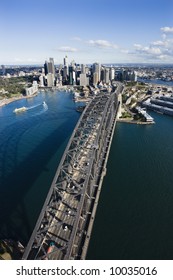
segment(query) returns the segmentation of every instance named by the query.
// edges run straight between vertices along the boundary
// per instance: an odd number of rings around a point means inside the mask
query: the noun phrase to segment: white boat
[[[12,112],[17,113],[23,112],[27,110],[27,108],[23,106],[24,107],[17,108]]]

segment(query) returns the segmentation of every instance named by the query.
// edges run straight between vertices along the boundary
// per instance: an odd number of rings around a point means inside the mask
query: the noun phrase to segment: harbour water
[[[150,112],[156,123],[152,125],[146,126],[122,123],[117,123],[107,166],[107,172],[103,185],[89,248],[87,258],[92,259],[173,259],[173,244],[172,240],[173,232],[173,144],[173,118],[171,117]],[[21,241],[24,245],[28,240],[37,219],[61,157],[71,134],[80,115],[76,110],[71,93],[54,91],[40,93],[34,98],[20,100],[0,108],[0,196],[1,200],[0,207],[0,238],[12,238]],[[28,107],[27,111],[20,114],[13,114],[14,108],[23,106]],[[42,105],[43,100],[47,103],[47,108]]]
[[[154,125],[146,126],[122,123],[117,124],[110,152],[106,176],[104,180],[101,194],[87,257],[89,259],[117,259],[121,260],[144,259],[173,259],[173,171],[173,118],[171,117],[150,112],[155,121]]]
[[[75,109],[72,93],[53,91],[43,92],[32,98],[19,100],[0,108],[0,197],[1,201],[0,206],[0,238],[10,238],[21,241],[24,245],[28,241],[43,204],[57,167],[70,136],[80,115]],[[27,107],[27,111],[17,114],[13,113],[13,109],[24,106]],[[47,105],[43,105],[44,100]]]

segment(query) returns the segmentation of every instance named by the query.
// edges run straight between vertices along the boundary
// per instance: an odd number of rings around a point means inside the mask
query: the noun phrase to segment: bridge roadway
[[[93,225],[103,178],[106,172],[106,165],[119,107],[118,94],[122,86],[118,85],[117,91],[110,93],[101,92],[93,98],[86,107],[79,120],[70,139],[57,170],[48,194],[34,230],[24,252],[22,259],[44,259],[55,260],[85,259]]]

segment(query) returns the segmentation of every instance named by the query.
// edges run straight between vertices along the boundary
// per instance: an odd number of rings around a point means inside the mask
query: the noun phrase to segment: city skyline
[[[48,2],[44,0],[32,1],[34,0],[27,1],[17,0],[8,2],[2,1],[1,6],[2,15],[0,19],[1,33],[0,56],[0,64],[43,64],[46,59],[53,57],[56,64],[63,64],[63,59],[67,54],[69,62],[74,60],[78,63],[84,63],[88,64],[97,61],[101,63],[173,63],[173,23],[172,19],[173,3],[171,0],[161,0],[157,1],[151,0],[133,1],[124,0],[123,2],[111,0],[80,1],[80,0],[71,1],[69,0],[64,1],[51,0]]]

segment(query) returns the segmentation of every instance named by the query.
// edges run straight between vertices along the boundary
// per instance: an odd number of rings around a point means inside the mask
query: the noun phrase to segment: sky
[[[63,59],[67,54],[69,62],[73,60],[77,63],[83,63],[87,64],[96,62],[105,63],[173,63],[173,0],[68,0],[1,0],[0,11],[0,65],[17,64],[43,64],[49,57],[53,57],[56,64],[63,64]]]

